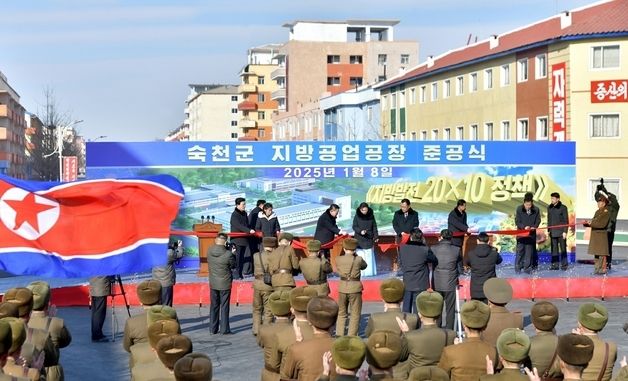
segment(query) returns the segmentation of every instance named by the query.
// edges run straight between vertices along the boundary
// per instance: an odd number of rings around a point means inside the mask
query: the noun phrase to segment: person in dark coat
[[[235,237],[230,240],[235,246],[236,266],[233,277],[235,279],[242,279],[244,275],[249,275],[253,273],[252,257],[249,249],[248,251],[249,242],[249,237]],[[246,212],[246,202],[244,198],[238,197],[235,201],[235,208],[231,216],[230,221],[231,233],[248,233],[252,234],[256,231],[249,227],[249,223]]]
[[[183,244],[181,240],[170,242],[167,252],[167,261],[165,265],[161,266],[153,267],[152,274],[153,279],[159,281],[162,287],[161,290],[161,304],[164,305],[172,306],[173,302],[173,288],[176,283],[176,276],[175,265],[183,256]]]
[[[358,243],[357,254],[364,259],[368,266],[366,269],[361,271],[361,276],[376,276],[375,244],[379,239],[377,225],[373,211],[366,202],[362,202],[356,210],[356,215],[354,216],[353,223],[354,237]]]
[[[262,232],[263,237],[277,237],[281,229],[277,216],[273,211],[273,206],[270,202],[263,205],[263,210],[259,213],[256,224],[254,230]]]
[[[422,231],[417,228],[411,231],[410,241],[400,247],[400,263],[403,274],[404,292],[402,311],[409,313],[417,313],[416,298],[418,294],[430,288],[430,281],[429,277],[430,271],[428,264],[437,265],[438,261],[430,249],[425,243]]]
[[[209,269],[210,299],[210,331],[213,335],[219,333],[224,334],[230,334],[229,317],[231,289],[233,277],[232,271],[237,265],[237,261],[235,255],[226,248],[227,236],[225,233],[219,233],[215,240],[215,244],[209,248],[207,257]]]
[[[559,262],[561,270],[567,270],[568,266],[566,243],[566,239],[568,230],[568,226],[557,228],[550,228],[549,233],[551,241],[551,265],[550,270],[559,270]],[[568,225],[569,219],[567,207],[560,201],[560,194],[556,192],[551,194],[551,202],[548,206],[547,211],[547,226]]]
[[[448,229],[452,236],[451,240],[451,244],[457,247],[462,248],[464,241],[464,235],[457,235],[456,233],[469,233],[469,227],[467,223],[466,202],[464,199],[459,199],[457,202],[457,206],[449,213],[448,220]]]
[[[419,227],[419,221],[418,212],[414,211],[410,206],[410,201],[404,197],[401,202],[399,210],[394,213],[392,222],[393,228],[397,235],[398,239],[402,236],[402,233],[410,234],[412,230]]]
[[[109,340],[104,334],[102,330],[106,317],[106,312],[107,298],[111,293],[111,284],[115,278],[114,276],[97,276],[89,279],[89,286],[91,301],[91,338],[92,342],[108,342]]]
[[[251,210],[248,216],[248,225],[250,229],[256,229],[257,221],[259,214],[263,211],[263,207],[267,200],[259,199],[256,203],[256,207]],[[249,253],[255,253],[263,250],[262,242],[261,238],[254,236],[249,237]]]
[[[515,215],[515,224],[518,230],[529,230],[528,234],[525,233],[517,237],[516,255],[515,262],[515,272],[519,274],[522,270],[528,274],[535,270],[538,262],[536,243],[536,229],[540,225],[541,219],[539,208],[533,205],[533,193],[527,192],[524,197],[524,201],[522,205],[517,207]]]
[[[331,204],[327,210],[320,216],[317,222],[314,239],[320,241],[321,245],[331,242],[336,237],[334,236],[344,234],[342,230],[337,225],[336,221],[340,207],[336,204]],[[330,249],[323,249],[322,252],[328,260],[330,257]]]
[[[470,267],[471,271],[470,290],[471,299],[478,300],[487,303],[488,301],[483,290],[483,285],[488,279],[496,277],[496,265],[502,263],[502,258],[495,248],[489,244],[490,237],[486,233],[482,232],[478,234],[477,242],[477,246],[466,255],[464,259],[464,264]]]
[[[443,229],[440,234],[439,243],[430,248],[439,262],[433,272],[434,278],[433,289],[442,295],[444,302],[446,314],[446,329],[454,330],[455,316],[455,310],[456,290],[459,284],[458,279],[463,272],[461,249],[452,243],[452,233],[447,229]],[[439,316],[439,327],[441,322]]]
[[[607,208],[609,211],[609,224],[607,230],[608,250],[609,254],[607,258],[607,269],[611,271],[612,254],[612,250],[614,239],[617,222],[618,213],[620,208],[617,197],[616,195],[608,191],[604,185],[603,179],[601,177],[600,182],[596,188],[595,199],[597,202],[598,197],[603,193],[608,202],[607,204]]]

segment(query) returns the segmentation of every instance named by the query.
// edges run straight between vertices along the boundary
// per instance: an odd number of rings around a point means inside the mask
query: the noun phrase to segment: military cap
[[[184,356],[175,363],[174,370],[175,379],[178,381],[208,381],[212,379],[212,364],[210,359],[206,354],[193,352]]]
[[[317,290],[311,287],[304,286],[294,288],[290,292],[290,302],[291,306],[295,311],[300,312],[307,312],[307,306],[310,300],[314,297],[318,295]]]
[[[27,329],[26,325],[22,319],[13,317],[8,317],[0,319],[9,324],[10,328],[11,335],[11,344],[8,353],[13,353],[20,349],[26,339],[27,335]]]
[[[169,306],[160,305],[156,305],[150,307],[147,311],[147,321],[148,325],[149,325],[160,320],[167,319],[178,320],[177,314],[175,309]]]
[[[2,319],[0,319],[0,356],[8,354],[10,349],[12,345],[12,333],[10,324]]]
[[[338,304],[332,299],[326,296],[316,296],[309,301],[307,307],[307,319],[311,325],[319,329],[327,330],[336,322],[339,308]]]
[[[162,287],[160,282],[153,279],[143,281],[137,285],[137,294],[140,301],[142,305],[149,306],[156,305],[160,303]]]
[[[18,307],[18,312],[20,317],[24,316],[29,315],[32,310],[33,304],[33,294],[28,288],[20,287],[18,288],[12,288],[7,291],[4,296],[3,300],[12,303],[16,304]]]
[[[360,368],[364,360],[366,353],[366,346],[361,338],[354,336],[342,336],[335,339],[331,349],[332,357],[336,365],[343,369],[352,370]]]
[[[559,317],[559,313],[558,309],[555,305],[550,302],[546,301],[539,301],[532,306],[531,313],[531,319],[533,324],[538,330],[545,331],[552,331],[557,323]]]
[[[608,312],[606,307],[601,304],[597,303],[585,303],[580,306],[578,313],[578,320],[581,325],[588,329],[595,331],[600,331],[604,328],[608,321]]]
[[[431,291],[422,291],[416,298],[416,303],[419,311],[422,316],[430,318],[436,318],[441,315],[443,307],[443,298],[441,294],[437,292]]]
[[[471,300],[464,303],[461,308],[461,320],[464,325],[470,328],[475,329],[481,329],[485,328],[488,323],[490,316],[490,310],[488,305],[477,300]]]
[[[181,333],[180,327],[179,323],[175,320],[169,319],[160,320],[149,325],[148,327],[147,334],[149,341],[149,343],[152,348],[156,348],[156,346],[160,339],[173,335],[177,335]]]
[[[0,318],[9,317],[19,317],[18,307],[16,304],[8,302],[1,302],[0,305]]]
[[[284,316],[290,314],[290,291],[274,291],[269,297],[269,304],[271,312],[276,316]]]
[[[266,248],[266,247],[273,248],[277,247],[277,238],[275,237],[263,237],[262,242],[263,247]]]
[[[358,241],[356,239],[352,238],[348,238],[343,240],[343,249],[352,250],[356,250],[358,245]]]
[[[396,365],[399,361],[401,353],[402,343],[400,335],[394,332],[383,330],[376,330],[368,337],[366,345],[366,357],[367,363],[379,369],[388,369]]]
[[[387,303],[396,303],[400,302],[403,298],[405,287],[402,281],[396,278],[391,278],[385,280],[381,282],[380,287],[380,293],[383,300]]]
[[[321,242],[317,240],[311,240],[307,242],[307,250],[310,252],[317,252],[321,250]]]
[[[485,282],[483,286],[483,290],[488,300],[493,303],[498,304],[506,304],[512,300],[513,292],[512,286],[508,282],[506,279],[500,278],[490,278]]]
[[[566,363],[575,366],[587,366],[593,355],[594,345],[593,341],[587,336],[570,333],[568,334],[559,336],[558,340],[557,353],[558,357]]]
[[[44,281],[35,281],[26,286],[30,289],[33,295],[33,310],[41,311],[48,306],[50,299],[50,287],[48,283]]]
[[[498,337],[496,345],[498,353],[506,360],[512,362],[520,362],[527,358],[530,347],[530,340],[524,331],[517,328],[505,328]]]
[[[409,375],[408,381],[449,381],[449,377],[447,372],[437,366],[420,366],[412,370]]]
[[[294,237],[291,233],[284,232],[279,235],[279,239],[278,240],[280,241],[284,239],[290,241],[290,242],[293,241]]]
[[[155,349],[158,357],[165,367],[172,370],[177,360],[192,352],[193,345],[189,337],[182,335],[172,335],[161,338],[158,342]]]

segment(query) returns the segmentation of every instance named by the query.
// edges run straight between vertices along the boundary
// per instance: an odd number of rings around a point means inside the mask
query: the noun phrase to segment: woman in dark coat
[[[377,225],[373,211],[366,202],[362,202],[356,210],[356,215],[354,216],[353,223],[354,237],[358,242],[358,247],[356,251],[357,255],[361,256],[367,264],[367,268],[361,272],[361,276],[372,276],[376,275],[375,244],[378,240],[378,232]]]

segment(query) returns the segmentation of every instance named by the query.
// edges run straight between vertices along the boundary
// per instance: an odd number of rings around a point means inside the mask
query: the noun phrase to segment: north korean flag
[[[174,176],[162,175],[128,179],[105,179],[60,183],[23,181],[0,175],[0,269],[16,275],[37,275],[64,278],[140,272],[165,263],[171,223],[176,217],[183,194],[183,186]]]

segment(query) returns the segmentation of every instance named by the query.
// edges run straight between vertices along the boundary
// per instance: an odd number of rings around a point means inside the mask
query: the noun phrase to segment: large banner
[[[252,209],[259,198],[273,204],[283,231],[288,231],[298,235],[313,235],[318,217],[333,203],[341,206],[337,225],[351,233],[356,207],[366,201],[374,210],[380,235],[393,234],[392,218],[402,199],[410,199],[412,208],[419,212],[420,226],[425,232],[437,232],[446,227],[448,214],[461,198],[466,200],[469,226],[477,231],[514,229],[514,213],[526,192],[532,192],[536,203],[543,213],[542,226],[546,224],[545,216],[552,192],[559,192],[573,219],[575,194],[575,144],[571,142],[550,142],[462,141],[450,142],[418,141],[370,141],[366,142],[177,142],[116,143],[104,142],[87,143],[87,178],[132,176],[163,173],[175,175],[185,186],[185,196],[174,228],[188,230],[203,217],[222,224],[227,232],[236,197],[247,198],[247,210]],[[495,243],[504,252],[514,252],[514,236],[498,236]],[[187,253],[193,255],[196,245],[189,241]]]

